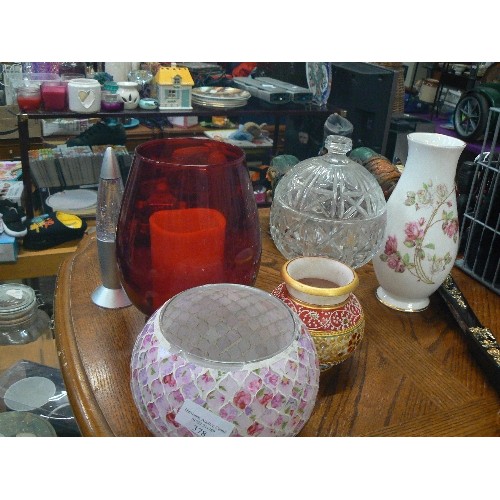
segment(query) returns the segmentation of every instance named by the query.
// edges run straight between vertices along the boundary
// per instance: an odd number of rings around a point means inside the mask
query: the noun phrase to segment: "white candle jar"
[[[100,111],[101,97],[101,87],[98,81],[94,79],[76,78],[68,82],[68,92],[69,110],[80,113],[94,113]]]

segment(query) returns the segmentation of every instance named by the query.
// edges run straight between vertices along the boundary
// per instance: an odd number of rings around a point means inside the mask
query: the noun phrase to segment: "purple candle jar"
[[[101,110],[110,112],[117,111],[122,111],[124,108],[124,104],[119,95],[118,94],[106,91],[103,91],[101,95]]]

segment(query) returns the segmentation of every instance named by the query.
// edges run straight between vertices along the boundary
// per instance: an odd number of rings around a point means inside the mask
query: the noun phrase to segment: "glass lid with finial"
[[[382,244],[386,221],[386,203],[382,189],[373,175],[361,165],[349,159],[347,153],[352,149],[352,139],[337,135],[330,135],[324,140],[328,154],[300,161],[281,179],[276,187],[270,213],[270,225],[271,235],[279,251],[288,259],[300,256],[326,256],[342,262],[353,268],[358,268],[370,261]]]

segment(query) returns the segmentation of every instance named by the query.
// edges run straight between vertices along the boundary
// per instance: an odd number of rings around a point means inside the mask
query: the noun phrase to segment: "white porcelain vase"
[[[124,82],[117,82],[118,88],[117,93],[123,102],[124,104],[124,109],[134,109],[138,107],[140,96],[138,89],[138,84],[134,82],[122,81]]]
[[[435,133],[416,133],[408,134],[408,158],[403,172],[387,203],[387,222],[383,244],[380,251],[373,257],[373,265],[379,285],[376,292],[377,298],[386,305],[397,310],[412,312],[424,310],[429,304],[429,296],[436,291],[446,278],[454,264],[458,250],[459,232],[455,186],[455,174],[458,161],[465,146],[464,142],[455,138]]]

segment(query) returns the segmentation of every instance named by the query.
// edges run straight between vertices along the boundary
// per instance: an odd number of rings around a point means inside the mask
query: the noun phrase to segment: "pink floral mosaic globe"
[[[316,348],[308,329],[295,313],[277,298],[259,289],[239,284],[210,284],[189,289],[175,296],[158,309],[148,321],[135,342],[131,360],[131,389],[135,403],[146,426],[155,436],[293,436],[299,433],[311,415],[318,392],[320,371]]]

